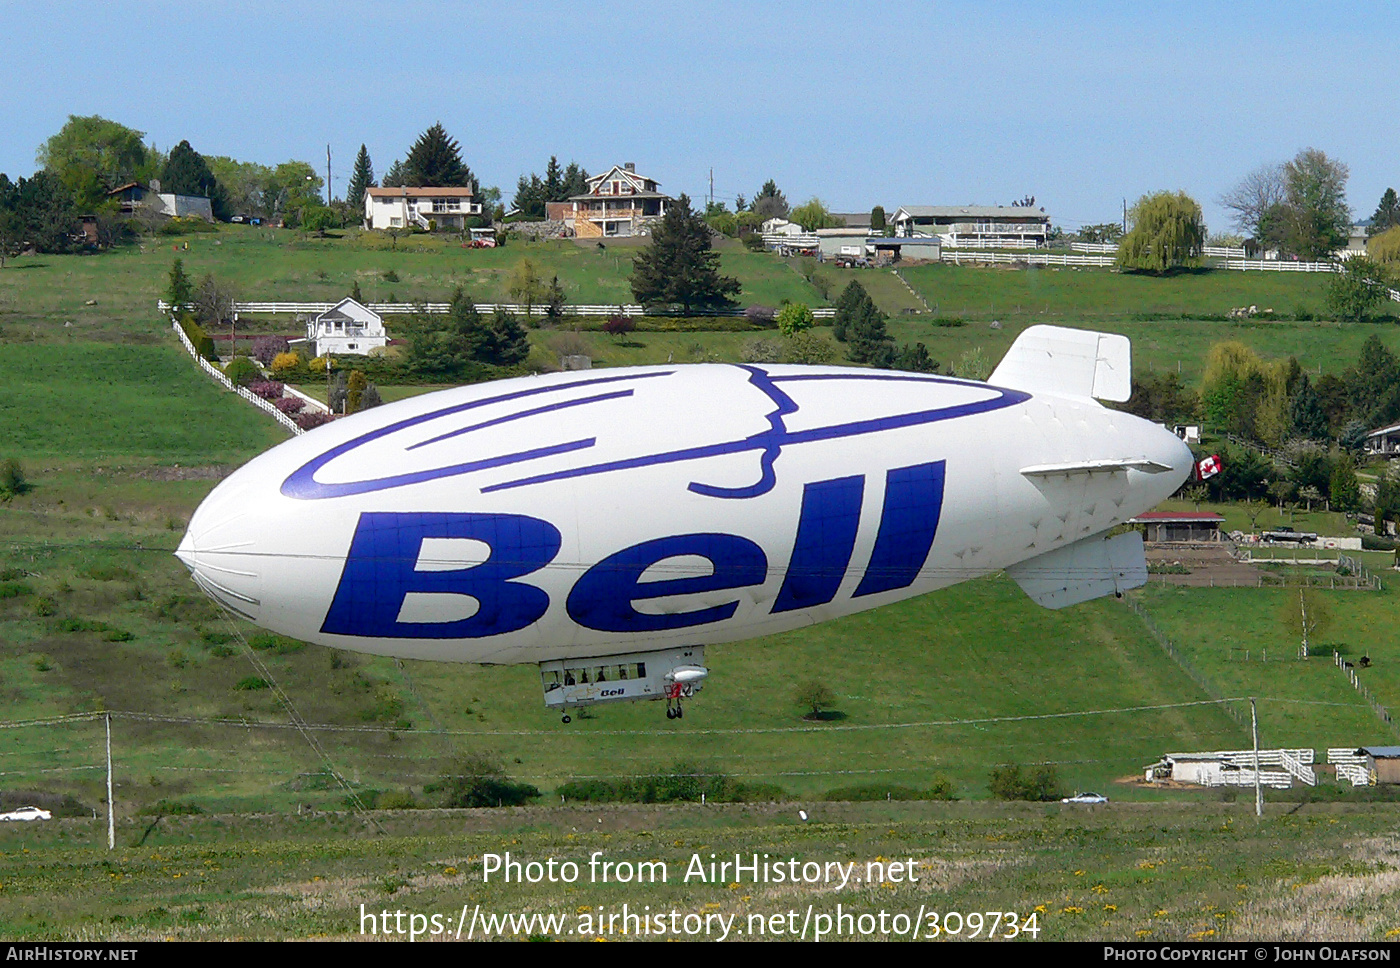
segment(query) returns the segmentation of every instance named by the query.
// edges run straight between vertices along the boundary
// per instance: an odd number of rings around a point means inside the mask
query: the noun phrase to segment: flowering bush
[[[260,336],[254,340],[252,356],[265,367],[271,365],[276,356],[289,352],[289,343],[284,337],[276,336]]]
[[[276,400],[283,396],[284,384],[280,382],[261,380],[248,384],[247,389],[255,395],[269,401]]]
[[[282,413],[288,415],[294,415],[302,411],[305,405],[305,401],[298,397],[283,397],[273,400],[274,406]]]
[[[297,414],[294,419],[298,427],[303,430],[310,430],[329,422],[333,419],[330,415],[319,411],[308,411]]]

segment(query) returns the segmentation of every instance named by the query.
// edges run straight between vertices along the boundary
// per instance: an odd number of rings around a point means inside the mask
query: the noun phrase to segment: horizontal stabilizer
[[[1131,394],[1131,343],[1125,336],[1037,324],[1021,333],[988,380],[992,385],[1036,393],[1067,396],[1089,397],[1118,402],[1127,401]]]
[[[1154,474],[1161,473],[1172,470],[1172,466],[1144,458],[1123,458],[1119,459],[1106,459],[1026,466],[1020,470],[1023,476],[1046,476],[1120,472],[1132,469]]]
[[[1092,536],[1017,564],[1005,570],[1035,602],[1047,608],[1058,609],[1145,585],[1148,579],[1141,533],[1129,532],[1110,538]]]

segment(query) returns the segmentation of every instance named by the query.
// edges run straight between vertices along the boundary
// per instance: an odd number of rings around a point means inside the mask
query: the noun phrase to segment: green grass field
[[[907,938],[967,940],[1011,937],[1005,912],[1014,912],[1020,941],[1389,941],[1400,936],[1393,891],[1400,855],[1390,806],[1274,805],[1261,820],[1241,801],[1193,806],[1111,804],[1096,808],[984,804],[808,804],[805,824],[795,806],[567,807],[381,814],[373,827],[349,815],[143,818],[117,826],[118,850],[108,853],[102,821],[72,820],[0,830],[0,933],[10,940],[189,940],[383,937],[386,913],[396,941],[412,930],[444,936],[509,939],[667,940],[707,937],[761,940],[796,936],[850,939]],[[736,856],[808,871],[812,882],[757,883],[747,874],[699,880],[692,865]],[[486,876],[487,853],[521,862],[576,864],[576,882],[504,883],[502,871]],[[602,863],[648,866],[646,882],[602,881]],[[632,922],[624,935],[623,907],[634,914],[661,914],[662,921]],[[835,864],[854,865],[844,886]],[[523,918],[553,915],[553,925]]]
[[[1107,600],[1056,613],[1037,608],[1005,577],[985,579],[808,630],[708,650],[712,678],[681,721],[665,721],[657,704],[604,708],[565,727],[543,707],[535,668],[458,666],[363,657],[274,638],[218,614],[171,555],[193,510],[223,473],[286,437],[273,422],[202,376],[152,310],[174,253],[167,241],[98,256],[15,259],[0,275],[0,459],[19,457],[32,488],[0,505],[0,689],[9,728],[0,747],[1,800],[71,797],[61,824],[0,830],[0,932],[15,937],[272,936],[347,932],[345,914],[362,900],[593,903],[594,894],[496,892],[472,880],[473,857],[514,840],[534,853],[598,843],[645,855],[661,847],[646,831],[673,831],[683,845],[845,856],[915,850],[942,879],[929,897],[944,907],[1043,905],[1055,937],[1186,937],[1211,929],[1236,938],[1284,917],[1301,890],[1318,925],[1337,925],[1319,885],[1355,884],[1365,907],[1396,853],[1369,811],[1274,819],[1255,829],[1213,793],[1163,792],[1128,782],[1163,752],[1247,746],[1246,708],[1215,705],[1127,608]],[[1242,338],[1267,356],[1295,352],[1307,367],[1344,368],[1377,326],[1286,322],[1243,325],[1136,317],[1159,312],[1215,313],[1243,300],[1285,309],[1316,297],[1314,277],[1217,273],[1155,280],[1096,273],[1039,273],[928,266],[904,274],[941,313],[969,316],[959,328],[898,312],[916,302],[893,273],[823,268],[817,281],[834,295],[850,276],[863,279],[891,313],[895,338],[923,340],[941,362],[977,347],[995,361],[1021,328],[1039,320],[1099,325],[1131,335],[1140,366],[1181,368],[1190,383],[1215,338]],[[389,835],[370,837],[362,817],[292,818],[300,808],[340,809],[348,791],[418,797],[461,752],[486,752],[547,793],[569,779],[666,772],[683,763],[778,787],[809,807],[832,788],[878,783],[923,787],[945,776],[961,799],[985,798],[990,769],[1005,762],[1054,764],[1067,790],[1100,788],[1126,809],[1084,816],[1050,808],[900,804],[814,808],[814,826],[796,827],[789,806],[689,809],[487,812],[473,841],[449,836],[455,820],[419,810],[383,820]],[[367,298],[438,298],[460,283],[481,300],[505,298],[503,278],[523,253],[560,275],[575,301],[625,300],[630,248],[550,243],[479,252],[434,239],[407,239],[396,252],[368,237],[302,241],[289,233],[232,228],[175,242],[193,276],[214,270],[252,297],[331,300],[358,280]],[[1184,589],[1152,585],[1139,600],[1218,695],[1258,698],[1266,745],[1343,746],[1396,739],[1326,658],[1299,662],[1279,616],[1289,592],[1275,589]],[[1389,634],[1396,603],[1386,590],[1329,594],[1335,621],[1319,641],[1376,660],[1365,681],[1379,702],[1400,709],[1400,663]],[[598,366],[736,359],[750,334],[640,332],[623,339],[583,332]],[[821,301],[799,266],[729,247],[723,264],[745,280],[744,302]],[[116,868],[104,868],[98,827],[79,819],[103,807],[103,711],[112,711],[116,801],[124,848]],[[805,722],[791,692],[803,678],[820,678],[836,693],[838,719]],[[658,894],[656,904],[749,905],[727,892]],[[163,800],[211,815],[148,826],[142,814]],[[286,728],[293,712],[256,679],[273,678],[313,733]],[[1346,523],[1321,512],[1292,518],[1302,529],[1334,531]],[[1398,926],[1363,915],[1351,929],[1376,938]],[[540,328],[530,336],[545,354],[563,334]],[[1282,866],[1269,866],[1266,844],[1284,844]],[[279,816],[259,826],[236,815],[262,811]],[[1244,527],[1243,511],[1226,507],[1227,527]]]

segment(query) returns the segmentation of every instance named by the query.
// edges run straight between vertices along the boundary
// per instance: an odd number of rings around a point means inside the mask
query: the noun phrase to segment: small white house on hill
[[[316,355],[335,354],[348,354],[367,355],[374,349],[383,347],[389,342],[381,317],[348,296],[330,309],[312,318],[307,325],[307,341],[314,343]]]

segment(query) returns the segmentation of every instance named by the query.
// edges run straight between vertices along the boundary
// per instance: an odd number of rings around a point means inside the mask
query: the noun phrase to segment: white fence
[[[172,318],[172,326],[184,347],[206,373],[230,391],[234,392],[256,406],[268,413],[295,435],[305,433],[294,420],[277,409],[272,403],[259,397],[242,387],[235,386],[225,375],[201,356],[177,321]]]
[[[1100,254],[1116,254],[1119,247],[1119,243],[1100,243],[1072,242],[1070,245],[1072,251],[1083,253]]]
[[[820,241],[819,237],[813,234],[801,235],[764,234],[762,238],[765,245],[770,248],[805,249],[814,249],[819,247]]]
[[[990,249],[1038,249],[1042,240],[1034,239],[990,239],[977,236],[965,236],[957,234],[947,234],[940,237],[946,247],[950,248],[979,250]]]
[[[1109,267],[1115,265],[1115,258],[1111,256],[1095,255],[1013,254],[990,252],[966,252],[952,251],[944,249],[941,256],[941,261],[954,264],[973,263],[1003,263],[1007,264],[1022,263],[1032,265]]]
[[[232,306],[234,312],[256,314],[292,314],[311,315],[323,313],[334,307],[335,303],[276,301],[235,301]],[[583,316],[672,316],[678,314],[667,312],[652,312],[638,304],[618,304],[614,305],[568,305],[564,314]],[[379,315],[444,314],[450,310],[450,303],[369,303],[366,307]],[[543,317],[548,316],[548,307],[544,305],[504,304],[490,304],[478,303],[474,306],[481,313],[492,313],[500,309],[516,314]],[[746,309],[737,307],[724,309],[693,309],[690,316],[737,317],[745,314]],[[830,318],[836,311],[831,307],[817,307],[812,310],[815,318]],[[168,312],[171,307],[162,300],[157,305],[162,312]]]
[[[1340,271],[1342,267],[1339,263],[1327,262],[1306,262],[1286,260],[1271,260],[1235,258],[1228,258],[1216,266],[1224,269],[1288,272],[1331,272]]]
[[[1207,257],[1244,259],[1246,256],[1246,250],[1242,247],[1204,246],[1202,250],[1203,255]]]
[[[1368,767],[1366,756],[1357,753],[1355,748],[1328,748],[1328,763],[1335,766],[1338,780],[1347,782],[1354,786],[1365,786],[1374,784],[1375,780]]]

